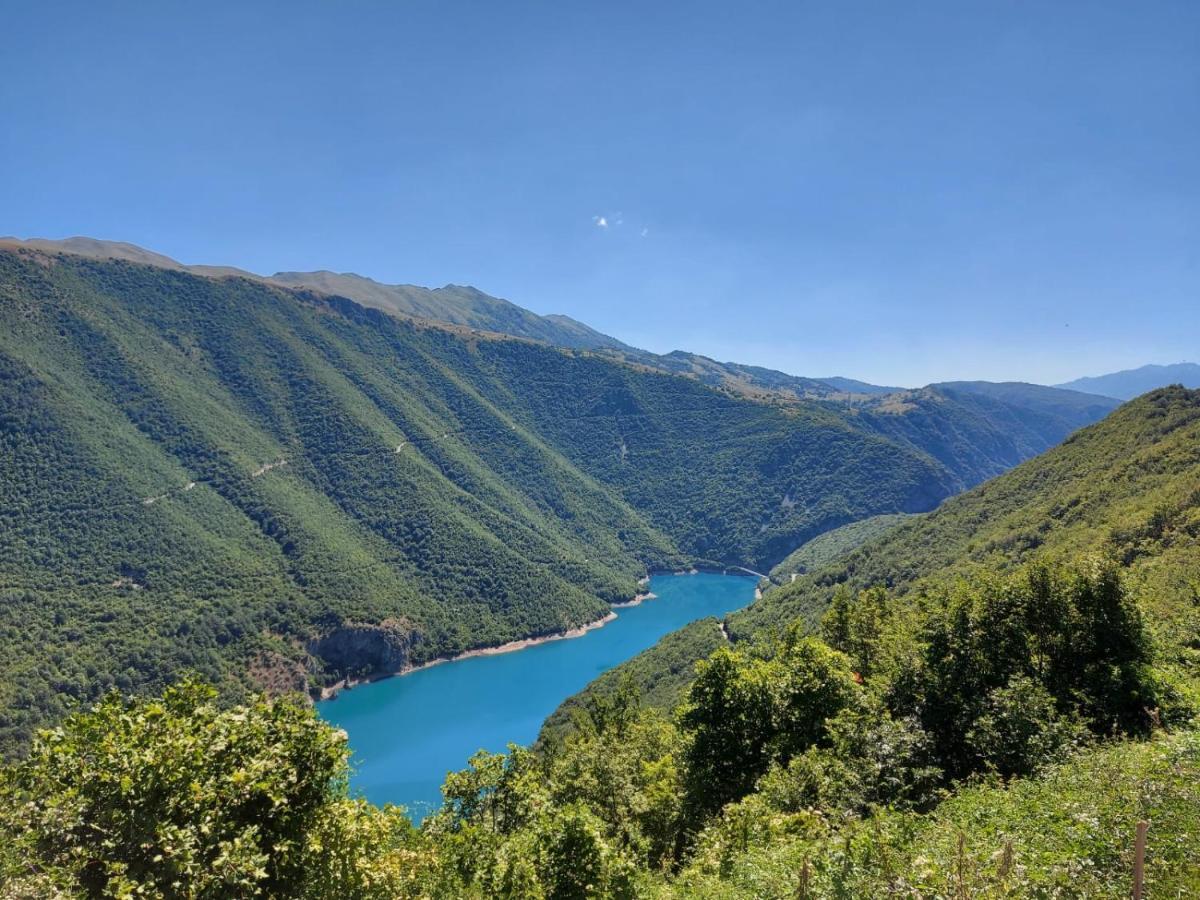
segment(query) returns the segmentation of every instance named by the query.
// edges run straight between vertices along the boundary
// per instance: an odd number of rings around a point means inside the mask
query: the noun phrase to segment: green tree
[[[859,696],[847,658],[816,639],[791,635],[767,658],[727,649],[721,650],[699,666],[697,677],[679,721],[686,735],[686,781],[687,803],[691,820],[698,821],[750,792],[772,763],[785,763],[801,751],[825,741],[828,721]]]
[[[633,896],[633,867],[605,840],[603,823],[581,802],[556,808],[540,822],[535,832],[536,867],[539,879],[548,900],[583,900],[596,897],[624,898]]]
[[[1019,695],[1031,703],[1040,696],[1018,679],[1028,679],[1045,691],[1058,715],[1081,717],[1096,733],[1145,731],[1150,711],[1157,703],[1150,663],[1150,647],[1137,606],[1125,591],[1117,569],[1108,563],[1086,560],[1075,565],[1041,559],[1007,576],[983,575],[960,581],[926,623],[920,671],[909,676],[909,683],[919,685],[912,698],[926,728],[937,740],[943,764],[952,775],[965,775],[975,768],[980,758],[967,736],[980,716],[992,716],[980,734],[995,728],[1021,730],[1010,715]],[[1013,685],[1009,694],[995,693]]]
[[[679,735],[675,727],[658,712],[639,709],[635,688],[627,681],[613,694],[592,695],[578,717],[575,732],[555,749],[548,766],[551,798],[556,806],[584,802],[605,824],[607,838],[651,868],[662,868],[675,857],[682,825],[682,785],[678,757]]]
[[[966,735],[967,748],[975,757],[975,765],[1006,777],[1031,775],[1061,752],[1064,747],[1082,741],[1086,728],[1076,719],[1063,716],[1058,710],[1053,697],[1040,683],[1028,677],[1016,676],[1005,685],[990,692],[981,713],[975,720]]]
[[[0,874],[45,886],[58,884],[69,896],[219,898],[234,896],[295,897],[396,897],[415,893],[421,862],[410,823],[395,811],[381,811],[346,799],[346,736],[319,721],[311,709],[261,699],[247,706],[220,709],[212,688],[188,682],[167,690],[160,700],[124,701],[114,695],[41,735],[28,760],[6,771],[0,796],[0,840],[7,840],[17,870]],[[372,848],[373,863],[360,866],[367,845]]]
[[[791,760],[788,765],[775,768],[759,782],[758,790],[776,810],[793,813],[811,809],[867,814],[872,808],[927,809],[936,802],[943,772],[933,764],[933,743],[914,718],[895,719],[875,701],[848,706],[828,722],[828,746],[812,747]]]
[[[469,759],[467,768],[448,774],[442,788],[444,804],[436,819],[437,827],[453,831],[468,826],[481,827],[498,834],[508,834],[527,822],[531,814],[529,803],[532,780],[537,780],[536,757],[527,749],[511,743],[507,753],[495,754],[480,750]]]
[[[840,585],[836,591],[830,608],[822,622],[822,634],[831,645],[849,656],[856,672],[864,679],[870,677],[878,667],[881,641],[885,638],[885,631],[892,618],[890,597],[884,587],[874,587],[861,592],[853,598],[845,585]]]

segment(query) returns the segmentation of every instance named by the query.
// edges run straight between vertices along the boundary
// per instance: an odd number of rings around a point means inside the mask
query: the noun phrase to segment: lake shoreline
[[[398,670],[339,680],[332,685],[322,687],[316,702],[335,700],[342,691],[394,677],[400,677],[443,664],[478,657],[496,655],[519,651],[541,644],[581,637],[591,631],[602,627],[617,618],[616,613],[611,611],[600,618],[580,626],[546,635],[515,640],[500,644],[466,650],[456,654],[438,657],[417,665],[407,665]],[[644,594],[622,604],[610,604],[614,608],[634,606],[656,595]]]
[[[647,590],[637,594],[630,600],[610,604],[610,612],[598,619],[580,626],[545,635],[514,640],[501,644],[475,648],[455,654],[438,657],[417,665],[407,665],[397,670],[341,679],[333,684],[322,687],[315,695],[309,695],[314,702],[322,702],[336,699],[342,691],[394,677],[400,677],[435,666],[477,657],[495,655],[519,651],[541,644],[580,637],[613,621],[618,616],[612,610],[635,607],[649,600],[657,599],[657,594]],[[638,581],[639,587],[646,588],[654,575],[673,575],[678,576],[697,575],[702,573],[728,575],[730,569],[705,566],[693,566],[679,571],[661,570],[652,571]],[[756,588],[754,600],[761,599],[761,592]],[[738,577],[749,577],[742,573]]]
[[[601,675],[655,645],[662,638],[696,621],[714,616],[717,621],[752,602],[754,580],[711,573],[677,576],[655,572],[652,580],[614,598],[624,605],[640,600],[636,607],[612,609],[597,605],[595,615],[607,619],[567,631],[572,636],[596,630],[587,640],[561,640],[562,633],[470,651],[470,656],[504,652],[495,659],[456,666],[440,666],[441,660],[429,660],[436,667],[414,679],[385,681],[386,673],[363,681],[361,688],[338,696],[341,702],[317,703],[316,710],[322,720],[345,731],[356,759],[351,789],[375,803],[398,803],[423,816],[441,805],[445,773],[458,769],[479,748],[501,753],[509,744],[534,745],[544,722],[569,699]],[[542,643],[547,644],[529,653],[507,652]],[[405,660],[398,659],[378,670],[400,669]],[[653,603],[643,594],[656,593]]]
[[[636,595],[632,600],[613,603],[610,605],[614,609],[629,608],[638,606],[643,602],[647,600],[657,599],[657,595],[652,592],[644,592]]]

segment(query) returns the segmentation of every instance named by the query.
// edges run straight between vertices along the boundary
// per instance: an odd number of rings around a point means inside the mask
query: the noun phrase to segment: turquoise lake
[[[321,717],[347,731],[353,752],[351,790],[376,803],[401,803],[418,820],[440,805],[440,786],[447,772],[462,768],[475,750],[503,751],[508,743],[531,744],[545,719],[564,699],[582,689],[598,675],[653,645],[664,635],[692,621],[709,616],[721,617],[752,602],[757,581],[754,577],[703,573],[688,575],[656,575],[648,588],[657,597],[635,606],[615,609],[618,618],[577,638],[554,641],[503,654],[467,658],[353,688],[317,705]]]

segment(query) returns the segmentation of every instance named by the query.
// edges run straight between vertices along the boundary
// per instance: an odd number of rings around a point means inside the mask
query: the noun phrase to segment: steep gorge
[[[220,683],[233,695],[254,681],[292,683],[304,671],[314,687],[335,680],[364,661],[312,651],[339,628],[405,621],[408,663],[577,626],[604,616],[610,603],[630,598],[645,571],[700,560],[765,567],[816,533],[875,513],[920,511],[1014,460],[1002,455],[945,462],[920,446],[921,427],[894,438],[837,403],[754,403],[689,379],[616,363],[593,354],[391,316],[341,298],[229,276],[205,277],[165,267],[20,249],[0,249],[0,648],[39,647],[37,654],[6,652],[0,672],[0,738],[8,750],[25,742],[33,726],[110,687],[153,690],[188,670]],[[931,420],[1011,433],[1024,414],[1010,403],[1007,421],[991,424],[948,395],[935,403]],[[1019,453],[1054,436],[1031,430]]]

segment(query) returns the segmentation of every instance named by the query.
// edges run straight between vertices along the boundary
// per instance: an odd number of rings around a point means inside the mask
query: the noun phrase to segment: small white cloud
[[[644,238],[648,236],[650,230],[646,227],[643,227],[640,232],[640,237]]]
[[[593,216],[593,221],[596,226],[602,229],[607,229],[609,225],[607,218],[601,215]]]

